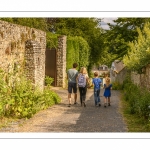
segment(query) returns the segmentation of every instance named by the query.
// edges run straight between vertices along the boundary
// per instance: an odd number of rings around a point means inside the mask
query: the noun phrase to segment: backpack
[[[85,75],[81,74],[80,74],[78,78],[78,87],[85,87],[86,85],[86,79]]]
[[[99,78],[94,78],[96,79],[92,79],[94,80],[94,85],[96,86],[93,86],[97,89],[101,88],[100,87],[100,83],[98,79]]]

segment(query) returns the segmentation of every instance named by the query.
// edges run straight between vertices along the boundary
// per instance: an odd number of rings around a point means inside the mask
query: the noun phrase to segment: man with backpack
[[[98,72],[94,72],[94,77],[92,82],[94,87],[94,96],[95,106],[101,106],[100,101],[100,87],[102,82],[100,78],[98,78]]]
[[[79,74],[77,79],[78,83],[79,90],[80,94],[80,99],[81,107],[83,104],[85,108],[86,107],[86,103],[85,102],[87,89],[88,75],[87,71],[85,67],[82,67]]]
[[[75,63],[73,64],[73,68],[69,69],[67,72],[68,86],[68,99],[69,103],[68,107],[72,106],[71,105],[71,96],[73,90],[74,96],[74,104],[77,104],[77,81],[78,71],[76,69],[78,65],[79,64]]]

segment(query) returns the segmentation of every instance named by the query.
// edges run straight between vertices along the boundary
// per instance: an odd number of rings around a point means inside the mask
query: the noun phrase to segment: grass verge
[[[123,95],[123,93],[121,93],[120,100],[120,112],[122,115],[126,124],[127,124],[128,132],[150,132],[150,125],[149,120],[147,120],[144,118],[140,117],[136,114],[131,114],[129,111],[129,106],[128,102],[124,100]]]

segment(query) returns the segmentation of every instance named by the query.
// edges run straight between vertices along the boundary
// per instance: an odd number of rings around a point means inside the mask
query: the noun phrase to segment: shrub
[[[47,76],[45,78],[45,82],[47,86],[49,86],[54,82],[54,78]]]
[[[139,117],[143,117],[147,119],[149,115],[150,111],[148,108],[148,107],[150,104],[150,94],[148,90],[141,88],[140,87],[136,85],[131,82],[127,82],[125,83],[124,84],[124,89],[123,87],[124,95],[124,99],[128,102],[129,106],[129,113],[133,114],[137,114]]]
[[[115,90],[122,90],[122,84],[118,83],[120,82],[115,81],[113,82],[112,83],[112,89]]]
[[[57,94],[52,91],[47,87],[42,91],[40,91],[38,87],[33,87],[32,83],[23,76],[20,73],[19,78],[15,78],[15,74],[13,74],[13,73],[9,75],[5,73],[1,70],[0,73],[0,117],[7,116],[5,117],[22,118],[29,118],[31,117],[40,110],[45,109],[55,104],[60,102],[61,99],[60,98]],[[50,78],[46,78],[48,81],[49,86],[52,82],[52,79]],[[7,80],[2,77],[7,76],[8,80]]]

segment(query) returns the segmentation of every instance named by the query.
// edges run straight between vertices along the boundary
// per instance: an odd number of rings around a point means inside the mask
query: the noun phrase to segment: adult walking
[[[77,104],[77,80],[78,72],[76,68],[77,68],[78,64],[76,63],[74,63],[73,66],[73,68],[69,69],[67,72],[68,86],[68,99],[69,103],[68,107],[72,106],[71,105],[71,95],[73,91],[74,94],[74,104]]]
[[[78,79],[77,77],[78,81],[78,85],[80,94],[80,99],[81,107],[83,104],[85,108],[86,107],[86,103],[85,102],[86,98],[87,86],[89,76],[88,78],[88,76],[87,69],[84,67],[82,67],[79,74],[78,75]]]

